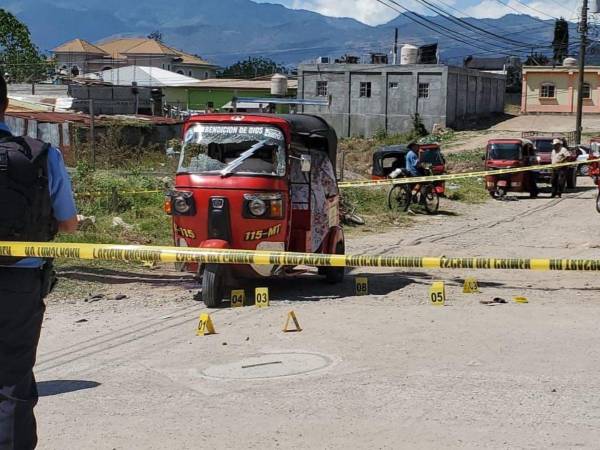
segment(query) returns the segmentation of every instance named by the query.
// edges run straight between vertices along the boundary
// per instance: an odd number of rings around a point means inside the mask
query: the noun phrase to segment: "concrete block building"
[[[303,112],[317,114],[326,119],[341,137],[362,136],[369,137],[380,131],[391,134],[409,131],[412,127],[412,117],[418,113],[427,129],[431,131],[434,124],[459,129],[471,118],[503,112],[506,76],[446,65],[373,65],[351,64],[311,64],[299,66],[298,78],[298,99],[330,99],[330,106],[303,106]]]

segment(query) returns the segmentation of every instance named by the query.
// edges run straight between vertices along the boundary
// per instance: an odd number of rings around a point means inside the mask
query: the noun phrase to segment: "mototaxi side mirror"
[[[306,173],[310,172],[311,170],[311,157],[312,156],[303,154],[300,159],[301,163],[301,172]]]

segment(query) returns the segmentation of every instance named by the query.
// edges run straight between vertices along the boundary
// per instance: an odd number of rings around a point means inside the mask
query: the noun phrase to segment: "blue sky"
[[[520,12],[545,19],[562,16],[571,20],[576,20],[579,0],[438,0],[433,0],[438,5],[451,5],[461,11],[463,16],[496,18],[507,14]],[[279,3],[291,8],[305,9],[336,17],[352,17],[365,23],[374,25],[384,23],[395,17],[397,13],[373,0],[254,0],[260,2]],[[413,0],[395,0],[401,4],[417,12],[426,13],[425,9]],[[460,15],[455,11],[450,10],[453,14]]]

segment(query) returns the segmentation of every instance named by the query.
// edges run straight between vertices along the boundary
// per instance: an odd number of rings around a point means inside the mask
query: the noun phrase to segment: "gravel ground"
[[[41,449],[341,448],[598,448],[600,437],[600,355],[598,275],[581,273],[474,271],[416,271],[385,269],[354,269],[342,286],[329,286],[313,275],[262,283],[271,289],[272,306],[264,309],[250,307],[212,311],[217,335],[196,337],[195,330],[202,305],[193,301],[194,285],[190,278],[165,269],[141,274],[120,270],[113,273],[70,270],[70,280],[105,282],[107,297],[91,302],[74,293],[50,299],[37,365],[41,396],[38,412]],[[594,200],[597,191],[591,185],[560,199],[521,199],[473,206],[442,202],[447,214],[419,217],[414,227],[380,234],[353,235],[348,241],[348,253],[438,256],[555,257],[597,257],[600,244]],[[447,306],[437,308],[427,302],[432,280],[446,281]],[[287,314],[293,308],[304,331],[284,334],[281,330]],[[353,294],[353,276],[368,276],[370,295],[358,297]],[[462,294],[462,280],[469,275],[478,278],[481,294]],[[479,301],[502,296],[508,303],[489,307]],[[519,294],[529,298],[529,304],[516,304],[510,300]],[[127,294],[127,299],[115,300],[114,293]]]

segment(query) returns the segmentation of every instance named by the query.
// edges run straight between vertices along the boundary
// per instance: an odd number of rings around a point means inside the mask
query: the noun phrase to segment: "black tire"
[[[584,164],[580,166],[579,167],[579,172],[580,176],[586,177],[589,176],[589,166],[588,164]]]
[[[400,211],[407,212],[410,205],[412,192],[406,185],[394,185],[390,190],[388,194],[388,208],[392,211]]]
[[[331,284],[337,284],[343,282],[345,275],[346,267],[324,267],[323,270],[327,282]],[[345,245],[343,240],[336,245],[335,254],[339,255],[343,255],[345,252]]]
[[[421,195],[423,199],[422,202],[425,209],[428,214],[434,214],[438,212],[439,208],[439,196],[433,187],[430,185],[425,187]]]
[[[224,288],[225,282],[224,269],[222,265],[214,264],[207,264],[203,272],[202,281],[202,299],[205,305],[209,308],[217,308],[221,306],[224,296]]]
[[[506,195],[506,193],[503,189],[499,188],[495,188],[494,190],[490,191],[490,193],[491,197],[498,200],[502,198]]]
[[[567,188],[572,189],[576,188],[577,184],[577,169],[573,169],[568,172],[566,182]]]
[[[596,209],[599,214],[600,212],[600,193],[599,191],[596,201]]]

